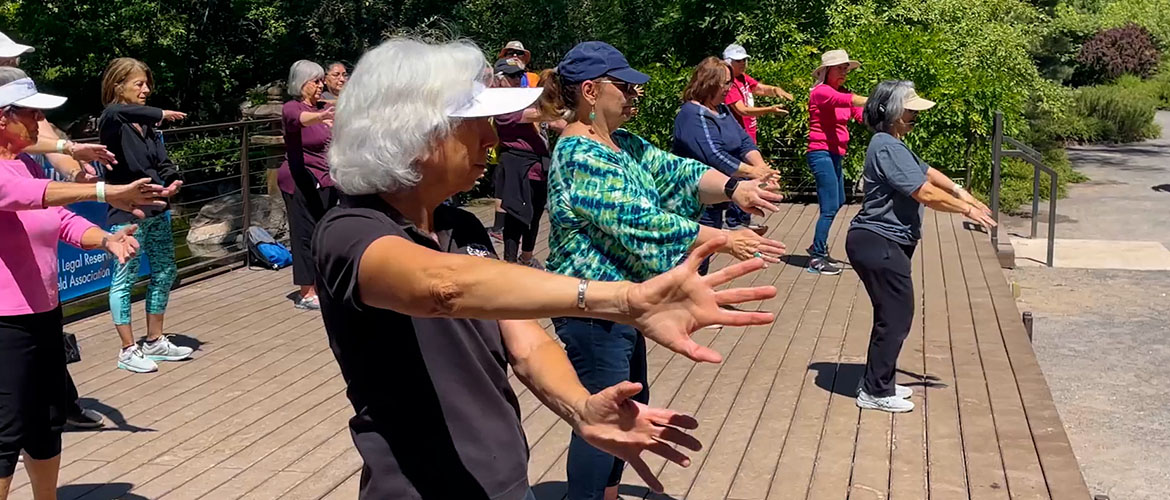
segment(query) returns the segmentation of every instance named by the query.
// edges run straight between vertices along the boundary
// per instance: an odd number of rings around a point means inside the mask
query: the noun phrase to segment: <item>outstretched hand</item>
[[[115,208],[132,213],[139,218],[145,218],[143,207],[164,207],[168,204],[164,199],[165,188],[155,184],[151,184],[149,178],[143,178],[126,185],[106,185],[106,202]]]
[[[740,181],[732,195],[731,201],[747,212],[756,215],[763,216],[779,210],[774,204],[784,200],[782,195],[768,189],[774,189],[779,187],[770,181],[763,183],[752,180]]]
[[[626,302],[633,325],[639,329],[645,337],[695,361],[718,363],[723,359],[719,353],[694,341],[691,336],[694,331],[709,325],[745,326],[771,323],[775,319],[773,313],[730,310],[719,307],[775,297],[776,289],[772,285],[747,288],[732,288],[716,291],[716,287],[763,268],[765,264],[762,259],[754,258],[722,269],[704,276],[697,274],[703,260],[726,245],[727,237],[721,236],[705,243],[693,251],[683,263],[667,272],[642,283],[631,286],[627,292]]]
[[[132,235],[137,231],[138,225],[129,225],[122,228],[118,231],[103,238],[102,243],[102,248],[114,256],[117,260],[119,264],[124,264],[136,255],[139,248],[139,243]]]
[[[83,165],[95,161],[109,168],[112,165],[117,164],[116,158],[113,153],[108,150],[106,146],[101,144],[87,143],[82,144],[76,143],[71,143],[69,155]]]
[[[690,458],[670,444],[677,444],[684,448],[697,451],[702,447],[698,439],[683,431],[697,429],[698,423],[695,418],[665,409],[653,408],[630,399],[642,391],[643,385],[627,381],[607,388],[587,398],[577,410],[578,418],[574,430],[591,445],[629,463],[650,488],[656,492],[662,492],[664,487],[641,457],[642,451],[650,451],[684,467],[690,466]]]

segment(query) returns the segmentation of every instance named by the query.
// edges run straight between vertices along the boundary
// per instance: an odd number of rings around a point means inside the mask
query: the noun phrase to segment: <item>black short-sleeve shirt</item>
[[[864,186],[864,197],[860,211],[855,217],[851,227],[866,229],[902,245],[915,245],[921,237],[921,223],[923,215],[923,205],[913,198],[912,194],[926,183],[929,166],[908,148],[904,142],[887,133],[879,132],[873,136],[867,149],[863,172]]]
[[[403,499],[522,499],[527,491],[527,445],[520,421],[517,400],[507,380],[507,359],[498,322],[467,319],[421,318],[362,304],[358,287],[358,269],[361,257],[370,244],[383,236],[396,236],[439,251],[495,258],[493,245],[481,223],[472,213],[442,205],[434,211],[437,242],[424,234],[377,196],[343,197],[341,205],[329,211],[317,225],[312,244],[318,273],[317,283],[327,335],[347,386],[347,394],[356,412],[349,425],[356,446],[364,461],[359,498],[366,500]]]

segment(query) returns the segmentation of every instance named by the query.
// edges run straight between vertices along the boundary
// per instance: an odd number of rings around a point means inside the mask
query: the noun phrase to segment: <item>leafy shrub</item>
[[[1088,81],[1105,81],[1114,79],[1126,74],[1148,77],[1154,74],[1160,59],[1160,52],[1154,44],[1148,31],[1139,25],[1131,23],[1122,27],[1107,29],[1099,33],[1087,41],[1081,48],[1077,60],[1086,72]]]
[[[1156,101],[1148,96],[1126,92],[1122,87],[1115,85],[1104,85],[1079,89],[1076,94],[1075,112],[1085,118],[1087,131],[1086,136],[1069,138],[1089,142],[1132,142],[1159,136],[1160,131],[1154,120]]]

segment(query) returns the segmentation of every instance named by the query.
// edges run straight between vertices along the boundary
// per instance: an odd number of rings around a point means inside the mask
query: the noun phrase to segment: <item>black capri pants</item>
[[[62,445],[61,437],[68,403],[63,387],[67,384],[61,308],[41,313],[11,316],[0,316],[0,477],[11,477],[15,471],[19,455],[22,450],[35,460],[48,460],[60,454]]]
[[[290,235],[290,248],[293,259],[293,280],[295,285],[302,286],[314,285],[316,276],[311,247],[312,237],[317,223],[329,209],[337,205],[339,199],[338,192],[334,187],[320,187],[314,189],[306,196],[298,183],[294,194],[281,192],[286,205]]]
[[[851,265],[857,272],[872,302],[874,315],[863,383],[864,392],[875,397],[886,397],[895,395],[894,378],[897,360],[904,341],[908,335],[912,324],[915,306],[910,260],[917,245],[903,245],[866,229],[854,228],[847,233],[846,250]]]

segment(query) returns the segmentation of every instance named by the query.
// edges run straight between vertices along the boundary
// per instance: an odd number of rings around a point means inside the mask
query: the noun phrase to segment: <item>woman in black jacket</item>
[[[107,181],[113,184],[127,184],[142,178],[151,178],[153,183],[166,186],[166,196],[172,196],[182,184],[178,169],[169,158],[155,127],[164,120],[172,121],[184,118],[185,113],[146,106],[145,102],[154,87],[153,75],[145,63],[131,58],[116,58],[108,65],[102,80],[102,102],[106,106],[99,119],[99,139],[116,157],[118,165],[107,173]],[[130,314],[131,290],[137,278],[140,260],[134,259],[114,266],[109,298],[110,310],[122,344],[117,367],[139,373],[157,371],[156,361],[177,361],[189,358],[193,349],[174,345],[163,333],[163,321],[171,287],[177,274],[169,206],[144,209],[145,218],[137,221],[134,214],[109,206],[107,222],[115,231],[126,225],[138,223],[138,239],[150,265],[150,281],[146,295],[147,337],[141,348],[134,340]]]

